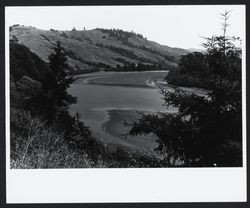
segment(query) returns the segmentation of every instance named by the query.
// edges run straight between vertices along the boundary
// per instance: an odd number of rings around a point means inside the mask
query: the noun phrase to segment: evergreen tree
[[[227,11],[222,15],[224,19],[223,28],[223,35],[207,38],[205,45],[206,51],[203,58],[199,53],[192,55],[192,63],[180,61],[180,68],[190,73],[194,70],[198,73],[206,72],[209,78],[208,89],[206,95],[200,96],[182,91],[176,87],[174,91],[162,90],[164,96],[164,100],[167,106],[173,106],[178,108],[178,113],[171,114],[165,113],[159,113],[156,115],[149,115],[143,114],[138,121],[133,123],[129,133],[133,135],[153,133],[157,136],[159,145],[156,150],[166,155],[166,159],[174,165],[194,166],[242,166],[242,142],[241,87],[241,50],[235,45],[238,38],[226,36],[227,22],[229,15]],[[183,60],[189,60],[191,55],[187,55]],[[201,67],[199,72],[197,66],[193,68],[194,65]],[[201,56],[204,63],[199,62]]]
[[[54,53],[49,55],[49,66],[50,70],[42,81],[43,91],[40,95],[33,99],[33,101],[35,104],[35,111],[39,111],[38,113],[43,115],[49,122],[56,118],[56,117],[62,113],[66,113],[68,108],[70,104],[76,103],[76,98],[69,94],[68,94],[67,90],[71,83],[74,81],[71,75],[69,75],[69,67],[67,63],[67,53],[62,46],[59,40],[54,48]]]

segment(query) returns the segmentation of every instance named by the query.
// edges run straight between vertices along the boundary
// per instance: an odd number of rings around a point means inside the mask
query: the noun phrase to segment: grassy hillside
[[[68,51],[68,62],[72,69],[81,71],[99,68],[116,68],[118,65],[121,66],[132,63],[140,63],[148,65],[156,64],[167,67],[171,67],[176,66],[180,56],[189,53],[185,49],[173,48],[161,45],[155,42],[148,40],[141,35],[131,32],[127,32],[120,30],[97,29],[80,31],[75,30],[69,31],[45,30],[37,29],[33,27],[27,27],[18,25],[10,27],[10,38],[16,37],[20,43],[28,47],[31,51],[35,53],[46,62],[48,61],[48,55],[53,51],[53,47],[57,40],[61,42],[63,47]]]

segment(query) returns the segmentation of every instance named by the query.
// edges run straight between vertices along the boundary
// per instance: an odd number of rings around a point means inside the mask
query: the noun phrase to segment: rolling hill
[[[24,45],[46,62],[48,62],[48,55],[53,52],[53,48],[57,41],[60,41],[62,45],[68,52],[68,63],[73,70],[85,72],[92,69],[112,68],[114,69],[118,66],[122,66],[133,63],[136,64],[141,63],[147,65],[158,65],[171,68],[176,67],[180,56],[189,53],[189,51],[179,48],[173,48],[148,40],[141,35],[133,32],[127,32],[117,29],[111,29],[113,30],[99,28],[91,30],[84,30],[60,31],[51,29],[47,30],[38,29],[34,27],[29,26],[11,25],[9,35],[10,39],[17,38],[19,43]]]

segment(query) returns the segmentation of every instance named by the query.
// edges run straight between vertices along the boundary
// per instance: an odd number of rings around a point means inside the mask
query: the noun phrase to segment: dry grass
[[[67,144],[64,140],[63,135],[57,132],[51,128],[47,126],[45,122],[43,122],[37,118],[32,118],[30,114],[22,110],[15,109],[11,109],[11,120],[10,118],[11,126],[10,138],[11,144],[11,168],[19,168],[23,169],[26,168],[30,169],[35,168],[102,168],[109,167],[109,163],[102,160],[101,156],[96,160],[94,161],[88,157],[88,155],[82,151],[77,150],[69,148]]]

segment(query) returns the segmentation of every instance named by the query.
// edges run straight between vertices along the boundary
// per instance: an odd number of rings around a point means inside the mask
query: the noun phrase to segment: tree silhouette
[[[35,111],[39,111],[38,113],[43,115],[49,121],[51,121],[57,117],[60,113],[67,112],[69,105],[76,102],[76,98],[69,94],[68,94],[67,90],[71,83],[74,81],[71,75],[69,75],[69,67],[67,63],[67,54],[66,50],[62,47],[60,42],[58,41],[54,48],[54,53],[49,55],[49,66],[50,70],[45,76],[45,77],[42,81],[43,92],[32,100],[35,105]]]

